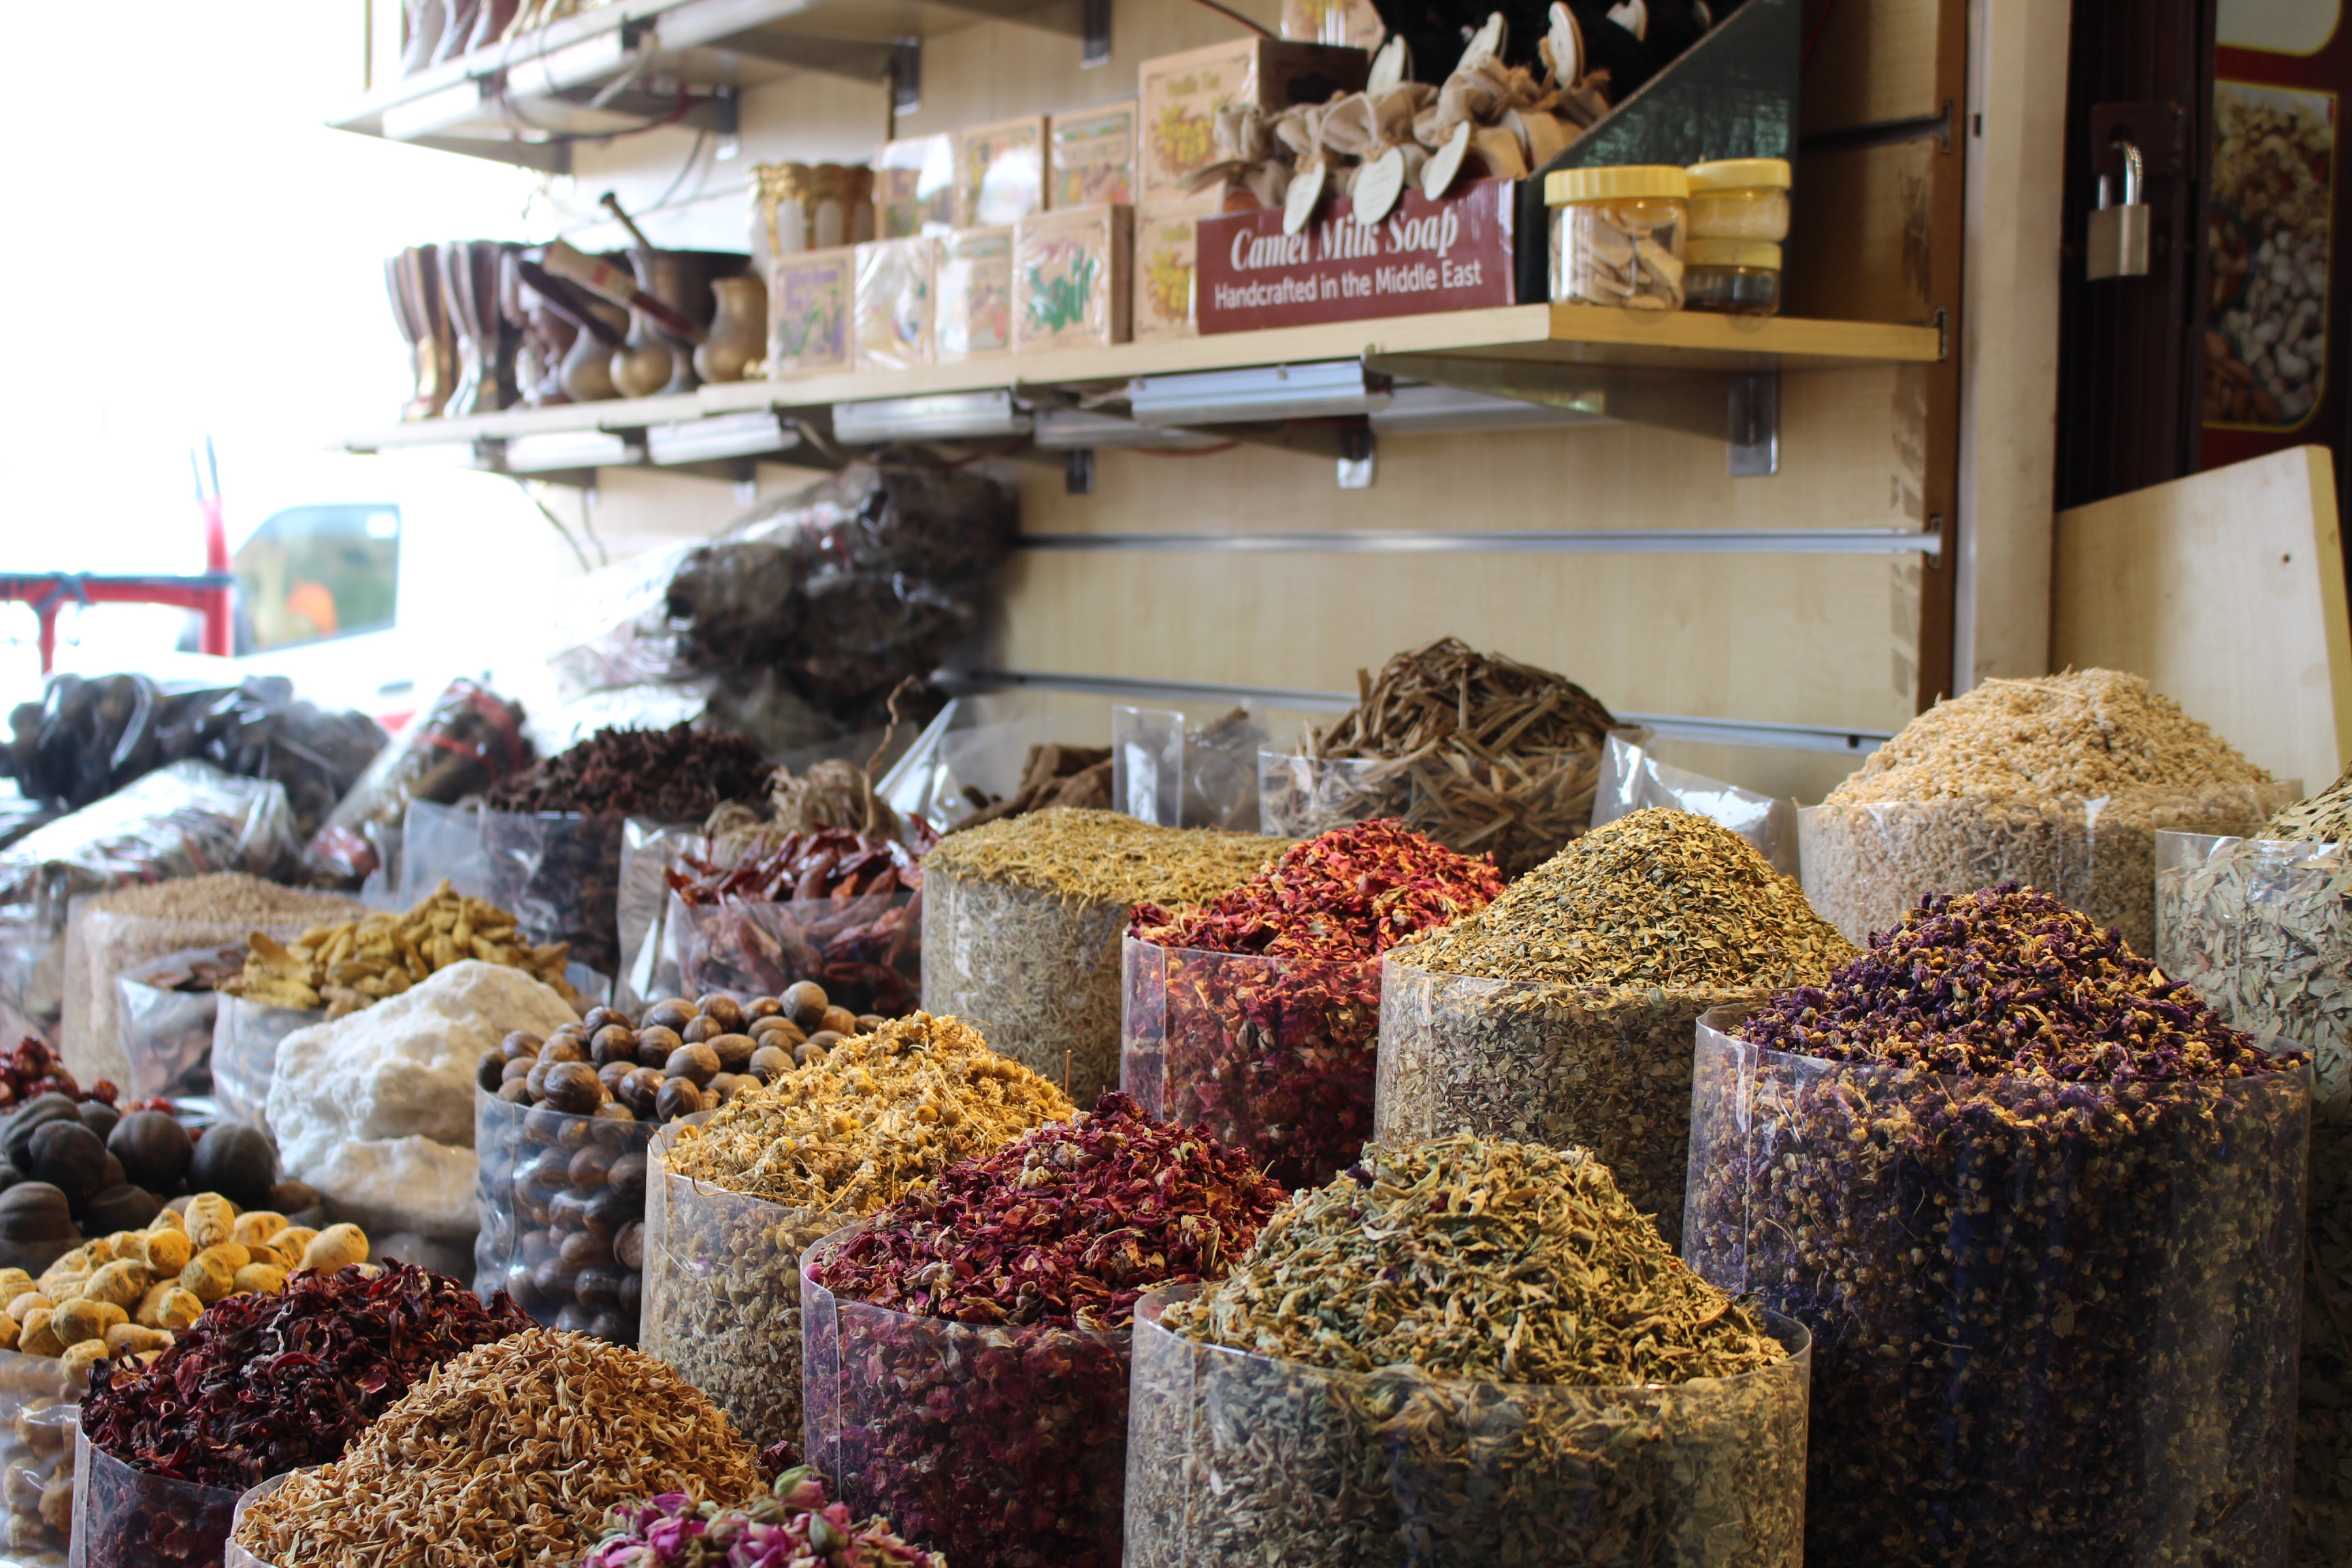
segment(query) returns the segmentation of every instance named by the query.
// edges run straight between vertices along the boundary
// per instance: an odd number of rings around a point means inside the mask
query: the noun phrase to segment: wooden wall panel
[[[1933,240],[1934,184],[1943,155],[1935,141],[1919,141],[1802,154],[1797,159],[1793,229],[1786,248],[1784,310],[1790,315],[1918,324],[1933,321],[1937,290]]]
[[[1813,0],[1806,6],[1805,37],[1820,37],[1805,72],[1799,130],[1803,136],[1935,114],[1947,93],[1938,84],[1937,56],[1943,20],[1941,0]]]

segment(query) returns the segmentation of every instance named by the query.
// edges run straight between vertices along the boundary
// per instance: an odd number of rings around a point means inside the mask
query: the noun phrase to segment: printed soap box
[[[1213,127],[1217,108],[1228,103],[1253,102],[1269,110],[1301,102],[1326,102],[1335,94],[1362,89],[1367,79],[1370,57],[1361,49],[1265,38],[1249,38],[1144,61],[1139,70],[1139,198],[1150,202],[1184,195],[1187,178],[1213,161]]]
[[[957,133],[956,226],[962,227],[1009,226],[1045,209],[1047,192],[1047,121],[1041,115],[1024,117],[965,130]]]
[[[1196,250],[1200,221],[1222,210],[1223,194],[1214,192],[1180,201],[1139,206],[1134,216],[1132,338],[1137,341],[1191,336],[1196,333],[1195,305]]]
[[[1050,208],[1134,202],[1136,198],[1136,153],[1137,100],[1131,100],[1052,117],[1048,127]]]
[[[956,137],[944,133],[887,142],[873,165],[873,196],[876,211],[874,235],[881,240],[948,233],[954,226]]]
[[[937,285],[940,241],[931,237],[872,241],[856,247],[853,337],[855,366],[858,371],[915,368],[935,363]]]
[[[940,242],[937,322],[938,360],[946,363],[1011,350],[1014,229],[1007,226],[960,231]]]
[[[787,255],[771,266],[769,277],[769,376],[773,379],[816,372],[850,370],[852,364],[851,323],[856,278],[855,249],[846,247]]]
[[[1049,212],[1016,225],[1013,264],[1013,336],[1016,352],[1105,345],[1129,341],[1130,306],[1131,207],[1112,204]]]

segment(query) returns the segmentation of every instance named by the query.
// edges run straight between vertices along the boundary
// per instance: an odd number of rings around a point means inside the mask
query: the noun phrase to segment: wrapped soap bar
[[[817,372],[845,371],[852,367],[851,323],[856,289],[856,247],[844,247],[784,255],[769,268],[769,377],[774,379]]]
[[[1021,222],[1015,228],[1013,264],[1014,349],[1022,353],[1060,348],[1106,345],[1129,341],[1130,321],[1131,207],[1109,204],[1053,211]]]
[[[1197,238],[1200,220],[1222,210],[1222,192],[1210,192],[1192,198],[1139,206],[1134,215],[1131,335],[1135,342],[1196,335],[1195,290]]]
[[[920,237],[874,241],[856,247],[853,336],[855,367],[858,370],[913,368],[936,362],[936,290],[940,239]]]
[[[1366,84],[1370,58],[1363,50],[1262,37],[1249,37],[1144,61],[1139,71],[1139,199],[1164,200],[1184,195],[1186,180],[1215,158],[1212,132],[1218,108],[1251,102],[1270,112],[1295,103],[1325,103],[1335,95],[1360,90]]]
[[[1012,300],[1014,228],[1002,226],[961,230],[940,242],[936,337],[938,361],[950,363],[1012,349]]]
[[[1373,0],[1284,0],[1279,28],[1283,39],[1346,46],[1369,50],[1378,49],[1386,36],[1386,26]]]
[[[959,228],[1010,226],[1045,209],[1047,187],[1047,121],[1044,115],[1017,118],[962,131],[957,134],[955,221]]]
[[[883,240],[950,233],[954,224],[955,169],[955,137],[943,133],[887,142],[873,163],[874,237]]]
[[[1136,199],[1135,178],[1137,100],[1129,100],[1051,117],[1048,136],[1049,208],[1062,208],[1093,205],[1131,203]]]

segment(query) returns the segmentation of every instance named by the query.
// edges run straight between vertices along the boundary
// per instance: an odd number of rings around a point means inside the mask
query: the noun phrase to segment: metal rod
[[[1020,535],[1016,546],[1027,550],[1066,551],[1338,553],[1483,553],[1486,552],[1732,553],[1892,555],[1916,553],[1933,558],[1941,554],[1941,534],[1906,530],[1687,530],[1435,531],[1405,531],[1234,533],[1061,533]]]
[[[1358,700],[1354,694],[1318,690],[1020,670],[984,669],[948,674],[941,685],[953,693],[1009,687],[1028,687],[1139,701],[1234,701],[1248,698],[1271,706],[1317,712],[1343,713]],[[1892,737],[1886,731],[1840,729],[1696,716],[1619,711],[1615,716],[1627,723],[1649,726],[1658,739],[1864,756]]]

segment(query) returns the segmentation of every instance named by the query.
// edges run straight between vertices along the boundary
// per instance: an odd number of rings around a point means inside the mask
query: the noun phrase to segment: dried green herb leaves
[[[2314,796],[2280,809],[2260,832],[2263,838],[2341,844],[2352,837],[2352,767],[2348,767],[2332,784]]]
[[[1596,829],[1507,889],[1495,903],[1422,942],[1394,950],[1383,977],[1375,1137],[1389,1145],[1464,1131],[1589,1148],[1612,1170],[1627,1196],[1677,1245],[1685,1204],[1692,1032],[1702,1013],[1777,984],[1822,983],[1855,951],[1812,910],[1796,884],[1778,873],[1747,840],[1709,820],[1679,811],[1645,808]]]
[[[1242,882],[1288,847],[1286,842],[1258,835],[1157,826],[1109,810],[1053,807],[949,836],[924,856],[924,869],[961,881],[982,881],[1126,907],[1149,902],[1172,906],[1200,902]]]

